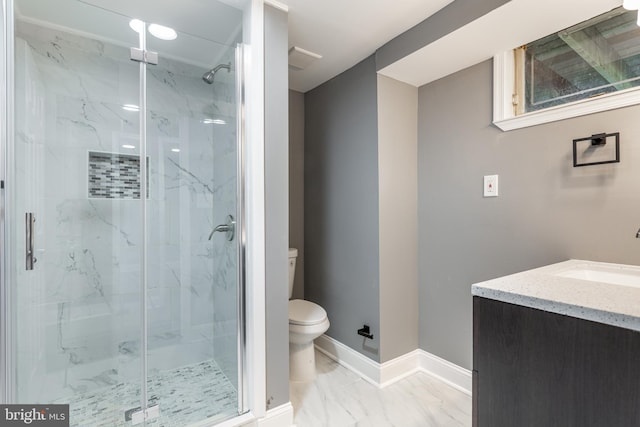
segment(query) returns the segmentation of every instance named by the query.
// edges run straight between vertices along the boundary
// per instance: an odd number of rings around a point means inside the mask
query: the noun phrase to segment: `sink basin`
[[[583,264],[585,265],[573,267],[567,270],[555,273],[556,276],[564,277],[596,282],[640,288],[640,268],[613,265],[609,266],[605,265],[597,265]]]

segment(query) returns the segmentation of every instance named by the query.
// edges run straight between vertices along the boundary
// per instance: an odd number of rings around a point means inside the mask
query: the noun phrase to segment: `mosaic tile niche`
[[[125,199],[140,199],[140,160],[139,156],[115,153],[91,152],[88,153],[88,192],[90,198]],[[148,181],[149,176],[148,171],[149,161],[147,157],[147,198],[149,194]]]

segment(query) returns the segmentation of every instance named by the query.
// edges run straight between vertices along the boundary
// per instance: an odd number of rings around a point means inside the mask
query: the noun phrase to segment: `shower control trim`
[[[235,236],[235,225],[236,223],[234,218],[232,215],[228,215],[226,219],[226,223],[216,226],[209,235],[208,240],[211,240],[215,232],[222,232],[226,233],[226,239],[231,242]]]
[[[33,213],[27,212],[25,215],[25,226],[26,246],[25,244],[26,252],[26,270],[34,270],[34,264],[38,261],[34,256],[34,229],[35,217]]]

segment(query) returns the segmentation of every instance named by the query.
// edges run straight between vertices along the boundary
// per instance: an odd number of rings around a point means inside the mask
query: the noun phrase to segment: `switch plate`
[[[489,175],[484,177],[484,197],[498,197],[498,175]]]

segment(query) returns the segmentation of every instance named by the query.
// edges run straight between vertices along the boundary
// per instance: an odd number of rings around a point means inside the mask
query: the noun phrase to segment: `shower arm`
[[[202,77],[203,80],[208,84],[213,84],[215,76],[216,73],[221,69],[225,68],[229,74],[231,70],[231,62],[230,62],[226,64],[220,64],[205,73]]]

